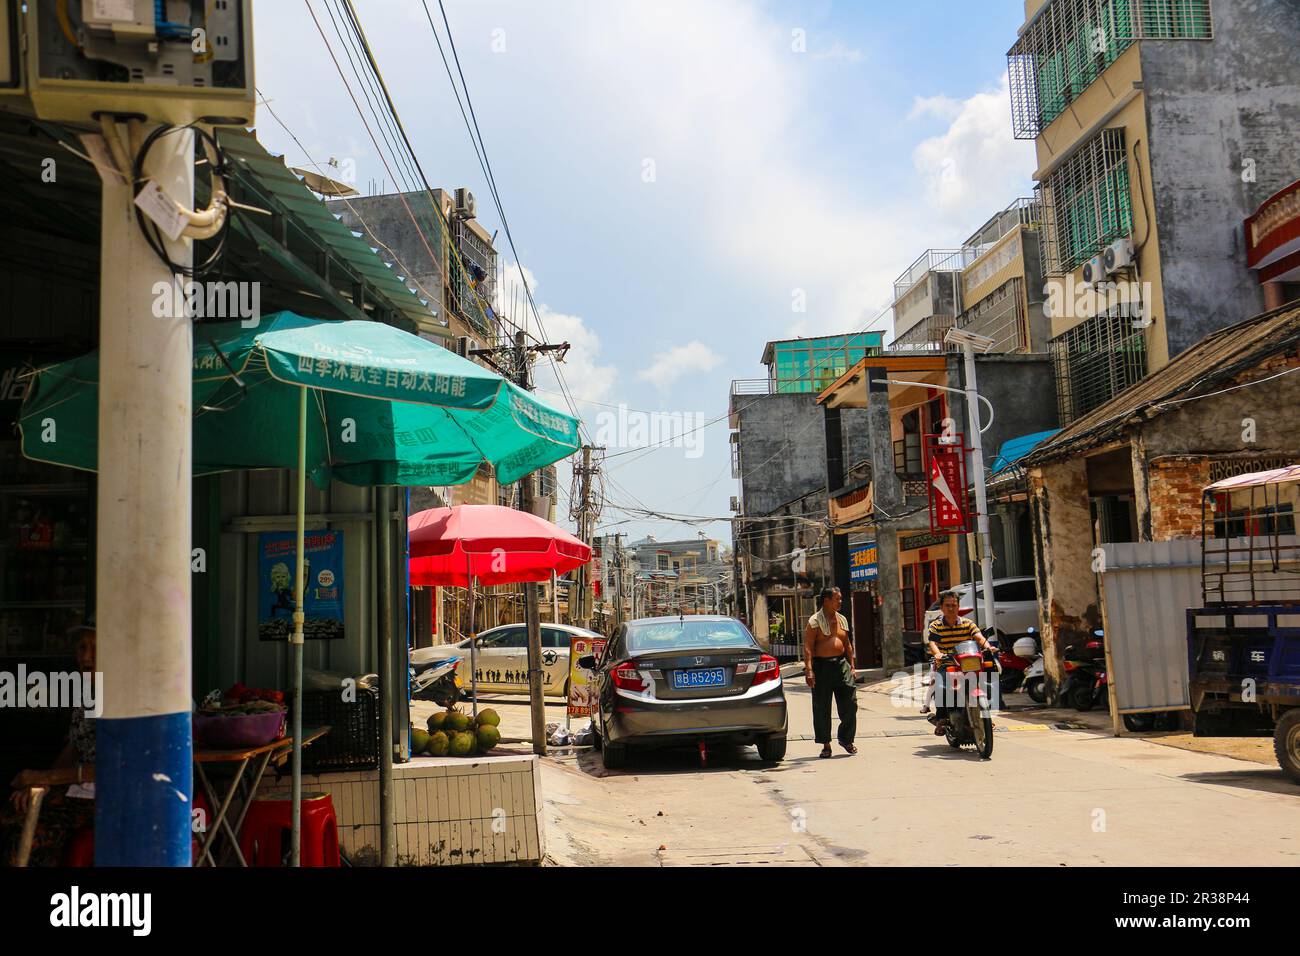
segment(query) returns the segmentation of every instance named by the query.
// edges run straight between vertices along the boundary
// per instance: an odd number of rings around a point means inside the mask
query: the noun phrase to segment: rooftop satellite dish
[[[321,195],[333,197],[345,197],[360,196],[359,191],[348,185],[313,172],[299,168],[291,168],[292,172],[301,177],[309,188]]]

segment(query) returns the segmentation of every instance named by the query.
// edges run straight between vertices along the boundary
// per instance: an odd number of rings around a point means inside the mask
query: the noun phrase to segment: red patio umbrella
[[[429,586],[469,586],[471,577],[480,585],[548,581],[552,572],[563,573],[590,561],[591,547],[547,520],[525,512],[493,505],[460,505],[455,507],[432,509],[411,515],[408,521],[410,584]]]
[[[473,629],[474,583],[497,584],[543,581],[590,561],[591,547],[548,521],[530,513],[494,505],[461,505],[418,512],[408,518],[409,580],[412,585],[468,587],[471,633]],[[477,667],[476,634],[470,633],[472,708],[477,716]]]

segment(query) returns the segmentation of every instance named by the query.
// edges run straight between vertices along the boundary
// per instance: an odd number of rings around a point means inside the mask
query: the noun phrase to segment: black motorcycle
[[[1097,640],[1089,641],[1081,647],[1077,645],[1067,646],[1062,664],[1064,677],[1058,692],[1058,701],[1082,712],[1091,710],[1100,703],[1108,702],[1109,688],[1106,670],[1104,643],[1104,632],[1099,629],[1093,632]]]

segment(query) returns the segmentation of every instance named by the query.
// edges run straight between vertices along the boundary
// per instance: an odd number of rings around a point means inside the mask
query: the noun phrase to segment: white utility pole
[[[992,555],[989,531],[986,482],[980,426],[979,397],[977,389],[975,351],[988,352],[994,343],[990,338],[951,328],[946,338],[947,342],[960,344],[963,351],[965,370],[965,393],[969,424],[971,465],[974,479],[977,515],[977,541],[980,559],[983,600],[979,602],[981,629],[987,637],[993,634],[996,610],[993,592]]]
[[[191,771],[191,499],[193,334],[191,318],[181,309],[167,308],[161,318],[154,311],[160,288],[170,290],[177,279],[141,234],[128,167],[120,183],[107,176],[102,189],[96,574],[98,668],[104,675],[103,719],[98,721],[96,864],[111,866],[189,866],[189,778]],[[182,127],[158,138],[142,170],[182,207],[194,207],[194,131]],[[184,266],[192,262],[192,240],[161,241],[170,259]],[[127,140],[127,123],[107,123],[107,133]]]

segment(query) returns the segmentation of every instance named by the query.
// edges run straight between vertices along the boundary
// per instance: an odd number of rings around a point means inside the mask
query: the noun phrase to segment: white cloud
[[[916,99],[911,116],[935,115],[950,121],[946,132],[919,142],[913,152],[913,164],[922,181],[925,200],[932,205],[944,223],[972,232],[995,211],[1028,192],[1035,159],[1033,143],[1013,139],[1007,73],[1003,74],[998,90],[978,93],[960,102],[944,96]]]
[[[547,358],[538,359],[533,368],[534,383],[550,404],[568,410],[556,373],[558,368],[563,374],[568,393],[576,399],[579,413],[585,415],[591,411],[591,406],[583,402],[608,402],[618,377],[617,366],[600,363],[601,339],[581,317],[552,310],[538,295],[538,282],[532,270],[511,263],[506,266],[497,290],[497,312],[509,313],[513,289],[515,304],[525,302],[524,279],[532,293],[542,323],[540,328],[529,310],[521,305],[521,313],[508,317],[522,326],[537,340],[555,343],[566,342],[571,346],[563,359],[554,364]]]
[[[718,366],[723,358],[702,342],[694,340],[687,343],[656,354],[652,364],[638,372],[638,378],[648,381],[660,388],[667,388],[683,376],[693,372],[707,372]]]

